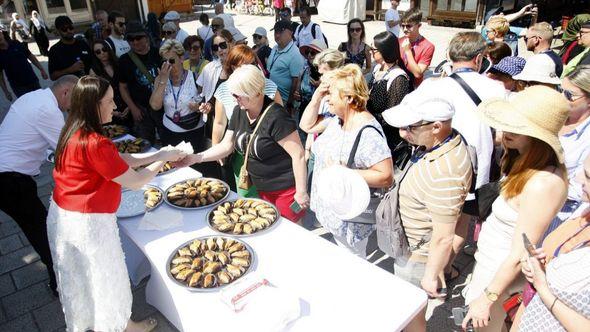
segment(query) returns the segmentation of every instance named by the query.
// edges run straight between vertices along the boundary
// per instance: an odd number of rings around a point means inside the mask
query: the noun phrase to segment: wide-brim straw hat
[[[564,152],[559,140],[559,132],[569,115],[570,106],[565,97],[555,90],[545,86],[532,86],[518,93],[509,101],[502,99],[493,99],[482,102],[479,106],[477,112],[481,120],[497,130],[534,137],[548,144],[555,152],[560,163],[564,163]]]
[[[359,215],[367,209],[370,201],[370,191],[367,183],[359,173],[349,168],[339,165],[334,165],[325,168],[314,176],[314,181],[317,181],[317,193],[319,198],[339,219],[344,220],[351,219]]]

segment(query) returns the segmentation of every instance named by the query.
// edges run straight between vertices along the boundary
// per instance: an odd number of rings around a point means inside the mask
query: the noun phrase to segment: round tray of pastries
[[[207,220],[209,227],[218,232],[229,234],[236,236],[245,236],[262,233],[267,231],[277,224],[280,214],[277,208],[272,204],[260,199],[253,199],[244,198],[231,201],[227,201],[219,205],[208,213]]]
[[[226,199],[230,192],[229,187],[226,183],[220,180],[211,178],[197,178],[193,179],[184,180],[174,184],[167,189],[165,195],[165,201],[172,206],[181,209],[200,209],[207,208]]]
[[[129,133],[129,129],[127,127],[120,125],[113,124],[111,125],[107,125],[103,126],[103,130],[105,134],[105,136],[109,138],[110,139],[116,139],[121,137]]]
[[[150,142],[144,139],[140,138],[136,138],[134,139],[128,139],[115,142],[114,143],[120,153],[140,153],[147,152],[151,147]]]

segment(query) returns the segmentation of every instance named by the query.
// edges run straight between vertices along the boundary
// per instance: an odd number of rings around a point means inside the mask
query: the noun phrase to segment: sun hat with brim
[[[397,128],[405,127],[422,121],[433,122],[451,120],[455,112],[453,105],[447,100],[437,96],[431,95],[432,91],[425,91],[428,89],[417,90],[405,96],[400,104],[382,112],[383,119],[390,125]]]
[[[561,81],[559,77],[556,73],[555,63],[553,61],[547,54],[537,54],[530,57],[527,61],[521,73],[512,77],[514,78],[512,79],[530,82],[536,82],[557,85],[561,84]]]
[[[547,143],[555,152],[560,163],[564,163],[564,152],[559,140],[559,132],[569,115],[569,105],[565,97],[555,90],[545,86],[538,85],[529,87],[518,93],[511,100],[499,99],[492,99],[482,102],[478,107],[477,114],[483,122],[498,130],[533,137]]]
[[[323,40],[317,39],[315,39],[309,44],[304,45],[299,48],[302,55],[305,55],[308,49],[312,49],[318,52],[321,52],[328,48],[327,47],[327,46]]]
[[[339,165],[335,165],[324,168],[314,176],[314,181],[317,181],[317,191],[318,199],[322,201],[324,206],[336,215],[336,217],[342,220],[346,220],[351,219],[359,215],[367,209],[370,199],[370,191],[367,183],[359,173],[349,168]]]

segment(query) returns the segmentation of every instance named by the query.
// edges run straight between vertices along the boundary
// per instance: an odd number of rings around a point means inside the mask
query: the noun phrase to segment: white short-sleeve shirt
[[[386,11],[385,16],[385,24],[386,30],[394,34],[395,36],[399,38],[400,30],[400,26],[399,24],[391,28],[388,26],[388,22],[391,21],[399,21],[400,19],[399,13],[396,9],[391,8]]]

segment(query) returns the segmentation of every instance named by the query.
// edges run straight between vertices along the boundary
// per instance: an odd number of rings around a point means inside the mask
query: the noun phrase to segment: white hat
[[[421,89],[413,92],[407,95],[400,104],[384,111],[382,115],[385,121],[390,125],[397,128],[404,127],[414,124],[421,121],[446,121],[452,118],[455,112],[453,105],[443,98],[434,96],[426,95]]]
[[[262,36],[267,37],[267,32],[265,28],[261,27],[257,27],[254,32],[253,34],[255,35],[259,35]]]
[[[530,82],[532,81],[537,82],[557,85],[561,84],[561,81],[555,70],[555,64],[549,56],[545,54],[536,54],[527,59],[525,66],[520,74],[513,76],[513,79]]]
[[[178,12],[176,11],[168,11],[164,17],[164,20],[167,21],[171,21],[180,20],[180,16]]]
[[[231,34],[235,42],[245,40],[243,39],[247,39],[247,37],[242,34],[237,28],[233,27],[227,27],[226,30],[228,30]]]
[[[339,165],[334,165],[321,170],[318,174],[314,175],[314,180],[317,180],[317,189],[318,197],[339,219],[344,220],[351,219],[361,214],[368,207],[370,200],[370,191],[367,183],[359,173],[346,167]]]
[[[328,48],[327,47],[327,46],[323,39],[314,39],[308,44],[300,46],[300,53],[305,56],[306,51],[310,48],[313,49],[318,52],[321,52]]]

